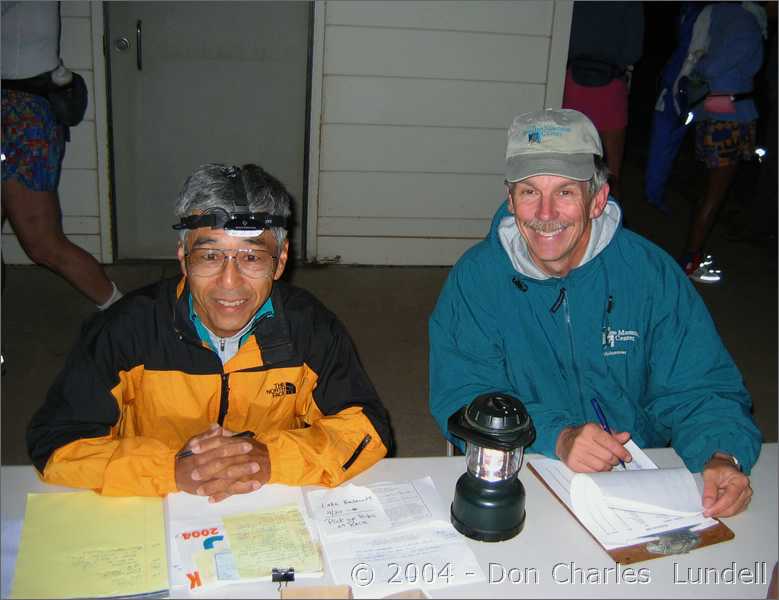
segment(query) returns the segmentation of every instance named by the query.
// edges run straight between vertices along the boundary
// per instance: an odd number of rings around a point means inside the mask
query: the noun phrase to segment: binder
[[[605,548],[595,536],[585,527],[574,513],[546,482],[530,462],[528,468],[542,484],[572,516],[577,522],[615,562],[624,565],[632,564],[674,554],[685,553],[695,549],[719,543],[734,539],[735,535],[727,526],[717,519],[717,524],[699,531],[669,532],[659,535],[657,540],[651,540],[644,543],[609,549]]]

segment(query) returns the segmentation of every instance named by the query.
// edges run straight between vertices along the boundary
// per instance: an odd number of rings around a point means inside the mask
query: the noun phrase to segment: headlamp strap
[[[268,213],[237,213],[229,214],[221,210],[217,212],[186,216],[181,218],[179,223],[172,226],[174,230],[195,229],[203,227],[231,229],[236,230],[264,230],[271,227],[287,228],[287,218],[279,215],[272,215]]]

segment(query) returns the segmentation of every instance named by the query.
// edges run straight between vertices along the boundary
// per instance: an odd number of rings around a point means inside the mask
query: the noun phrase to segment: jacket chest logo
[[[640,334],[635,330],[617,329],[613,329],[609,326],[603,328],[602,333],[603,356],[624,355],[627,353],[627,349],[640,339]]]
[[[287,395],[292,395],[296,393],[296,388],[294,384],[289,382],[279,382],[274,384],[270,387],[266,389],[266,394],[271,396],[275,398],[281,397]]]

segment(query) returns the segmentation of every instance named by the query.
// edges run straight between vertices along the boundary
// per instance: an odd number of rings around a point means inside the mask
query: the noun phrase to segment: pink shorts
[[[626,81],[622,78],[617,78],[604,86],[594,87],[583,86],[576,83],[571,76],[570,68],[566,73],[566,77],[562,107],[577,110],[590,118],[597,130],[605,132],[624,129],[628,121],[628,91]]]

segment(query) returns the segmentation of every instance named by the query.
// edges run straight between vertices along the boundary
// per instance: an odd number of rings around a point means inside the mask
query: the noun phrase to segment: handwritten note
[[[420,526],[409,527],[381,536],[357,536],[326,542],[328,558],[334,583],[342,585],[351,585],[355,598],[378,598],[415,588],[429,590],[450,586],[484,583],[486,579],[484,572],[470,547],[449,523],[437,521]],[[463,597],[457,590],[452,590],[446,597]],[[369,579],[362,578],[362,573],[369,573]],[[363,570],[356,570],[355,565]]]
[[[156,498],[115,498],[99,496],[93,492],[28,494],[25,517],[11,598],[59,598],[78,597],[85,598],[149,593],[169,589],[162,499]]]
[[[322,535],[335,535],[347,533],[365,533],[386,530],[391,526],[391,522],[375,493],[370,488],[357,486],[353,484],[348,484],[341,487],[329,490],[319,490],[311,492],[308,496],[314,519]]]
[[[236,568],[241,579],[250,579],[270,576],[273,567],[294,567],[297,572],[317,572],[322,571],[321,557],[312,539],[297,505],[288,505],[272,510],[228,516],[223,520]]]
[[[331,490],[316,490],[306,494],[310,512],[321,534],[321,540],[334,583],[351,585],[355,598],[376,598],[415,588],[432,589],[444,586],[484,582],[485,576],[471,549],[450,523],[449,506],[443,503],[430,476],[410,481],[383,481],[361,487],[350,484]]]

